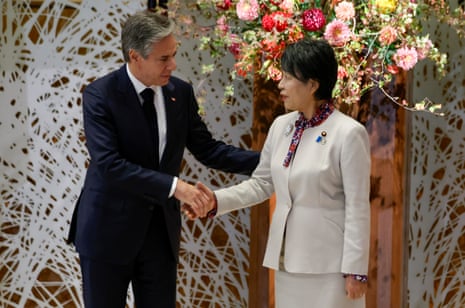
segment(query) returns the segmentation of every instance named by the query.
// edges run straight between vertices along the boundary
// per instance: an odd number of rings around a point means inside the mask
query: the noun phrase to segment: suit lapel
[[[133,134],[138,136],[139,140],[144,140],[145,147],[147,151],[150,151],[151,157],[155,157],[153,151],[155,149],[153,137],[151,139],[151,133],[145,119],[145,117],[139,97],[135,89],[128,76],[125,64],[117,71],[117,87],[115,90],[118,94],[118,99],[125,108],[123,114],[126,118],[130,119],[131,126],[127,127],[127,129],[134,132]]]
[[[126,116],[133,116],[137,119],[137,123],[142,124],[142,126],[145,122],[139,120],[144,117],[144,115],[140,101],[135,89],[128,76],[125,65],[123,65],[118,72],[117,76],[118,80],[117,82],[118,86],[116,90],[119,94],[121,102],[122,100],[126,104],[130,113]]]

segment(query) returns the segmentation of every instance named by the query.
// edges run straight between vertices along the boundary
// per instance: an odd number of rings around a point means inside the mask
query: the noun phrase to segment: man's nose
[[[168,64],[168,68],[171,70],[175,70],[177,67],[176,59],[174,58],[172,58]]]

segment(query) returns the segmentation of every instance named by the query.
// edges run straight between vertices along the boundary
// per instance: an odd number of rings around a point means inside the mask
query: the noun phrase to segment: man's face
[[[153,44],[151,52],[145,60],[139,53],[134,50],[129,50],[129,55],[130,59],[129,64],[131,72],[133,73],[135,77],[147,86],[162,86],[167,84],[172,73],[177,67],[175,59],[178,43],[172,34]]]

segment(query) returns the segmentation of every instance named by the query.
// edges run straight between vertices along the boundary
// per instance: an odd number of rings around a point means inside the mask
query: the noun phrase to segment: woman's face
[[[280,92],[281,99],[283,100],[285,108],[290,111],[295,111],[295,110],[304,112],[310,108],[313,104],[314,100],[314,93],[316,89],[314,85],[314,81],[310,80],[303,82],[299,80],[287,72],[283,72],[283,76],[281,80],[278,85]]]

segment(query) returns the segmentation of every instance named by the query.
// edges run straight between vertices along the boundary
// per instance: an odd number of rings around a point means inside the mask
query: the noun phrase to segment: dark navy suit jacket
[[[173,179],[180,171],[185,147],[204,165],[228,172],[250,174],[258,163],[259,153],[240,149],[215,140],[198,114],[198,107],[192,87],[187,83],[175,77],[171,78],[169,84],[163,87],[167,124],[167,140],[165,149],[158,168],[154,158],[154,147],[138,96],[126,72],[126,66],[121,68],[93,82],[85,88],[83,95],[83,111],[86,139],[90,160],[83,188],[73,214],[68,241],[74,243],[79,253],[87,257],[122,264],[134,258],[142,245],[150,221],[151,211],[155,207],[162,207],[170,239],[173,256],[177,260],[179,251],[181,215],[179,202],[173,197],[168,197]]]

